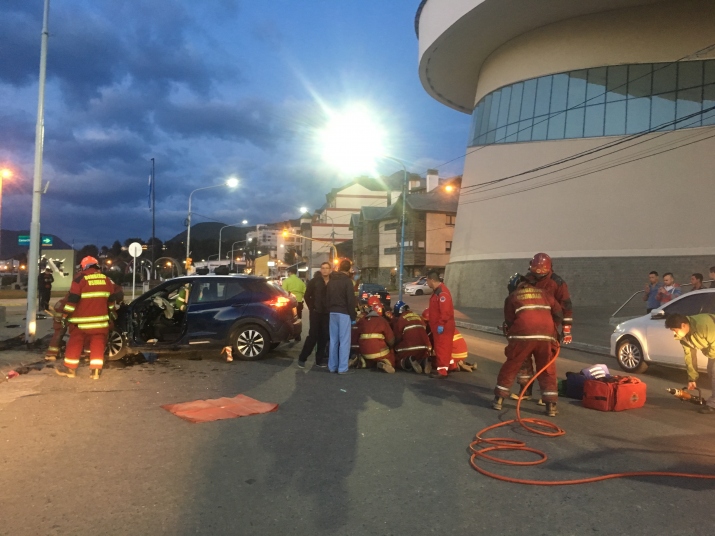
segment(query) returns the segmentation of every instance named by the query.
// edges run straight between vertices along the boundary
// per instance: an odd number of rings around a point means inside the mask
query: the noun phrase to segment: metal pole
[[[44,6],[39,79],[38,110],[36,127],[32,211],[30,230],[30,245],[28,259],[28,288],[25,339],[26,343],[31,343],[35,340],[36,326],[38,279],[38,269],[40,242],[40,215],[42,188],[42,174],[44,131],[44,103],[48,38],[49,0],[45,0]]]
[[[188,205],[187,227],[186,250],[186,257],[187,263],[186,268],[187,276],[189,272],[188,260],[190,256],[190,239],[191,217],[191,204],[192,196],[195,190],[190,193]]]
[[[132,295],[132,302],[133,302],[135,298],[135,294],[136,274],[136,257],[134,257],[133,276]]]
[[[398,293],[398,300],[402,302],[403,296],[403,279],[404,265],[405,243],[405,223],[406,203],[407,187],[408,183],[406,166],[402,161],[392,157],[384,157],[384,158],[398,163],[402,166],[403,172],[402,203],[401,241],[400,248],[399,276],[398,281],[399,288]]]
[[[2,194],[3,178],[4,177],[0,176],[0,255],[2,255]],[[2,258],[1,256],[0,259]]]
[[[155,261],[155,249],[156,245],[155,230],[155,159],[151,157],[152,169],[152,190],[151,194],[152,212],[152,263],[156,262]],[[156,274],[152,273],[151,279],[156,279]]]

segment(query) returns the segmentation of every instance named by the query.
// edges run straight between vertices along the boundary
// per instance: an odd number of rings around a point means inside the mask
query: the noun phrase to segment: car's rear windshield
[[[363,284],[363,291],[373,292],[376,291],[385,291],[386,289],[384,286],[376,284]]]

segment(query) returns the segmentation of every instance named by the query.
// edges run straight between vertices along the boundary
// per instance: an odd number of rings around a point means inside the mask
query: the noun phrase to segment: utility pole
[[[152,175],[152,189],[151,193],[152,215],[152,277],[149,279],[156,279],[155,266],[156,253],[155,252],[156,243],[155,232],[155,159],[151,158],[152,167],[151,171]]]
[[[36,127],[32,211],[30,230],[30,241],[28,261],[28,288],[26,318],[25,340],[28,344],[34,342],[36,333],[36,317],[38,305],[38,287],[40,240],[40,215],[42,188],[42,175],[44,132],[44,103],[48,38],[49,0],[45,0],[44,6],[39,79],[38,111]]]

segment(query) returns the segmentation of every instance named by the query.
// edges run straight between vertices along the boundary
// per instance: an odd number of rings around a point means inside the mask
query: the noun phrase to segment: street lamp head
[[[226,181],[226,185],[231,188],[234,188],[238,186],[239,182],[237,178],[233,177],[231,177]]]
[[[445,188],[444,188],[447,193],[451,193],[454,192],[455,188],[453,185],[449,184],[450,185],[446,185]]]
[[[247,225],[248,224],[248,220],[244,219],[242,222],[243,225]]]
[[[11,169],[7,168],[4,168],[0,169],[0,179],[8,179],[12,177],[13,173]]]
[[[372,171],[378,159],[385,155],[385,130],[374,115],[365,105],[355,104],[341,111],[328,110],[328,120],[325,126],[318,134],[318,143],[324,160],[331,165],[346,172]]]
[[[299,209],[301,213],[301,214],[305,214],[307,211],[308,213],[308,211],[307,207],[303,206]]]

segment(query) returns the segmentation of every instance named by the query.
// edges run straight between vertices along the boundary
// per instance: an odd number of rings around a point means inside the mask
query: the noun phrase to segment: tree
[[[110,249],[110,253],[112,257],[119,257],[122,251],[122,247],[121,243],[117,240],[115,240]]]
[[[291,248],[286,249],[284,256],[284,262],[290,266],[296,264],[297,260],[299,257],[299,252],[297,252],[295,248],[291,247]]]
[[[132,243],[134,242],[138,242],[143,245],[144,243],[144,241],[140,238],[127,238],[124,242],[124,246],[127,247]]]
[[[80,260],[87,256],[91,256],[97,258],[99,257],[99,250],[97,246],[92,244],[88,244],[81,248],[78,253],[78,259]]]

